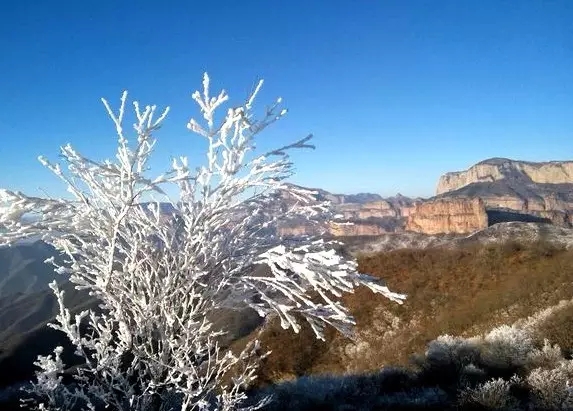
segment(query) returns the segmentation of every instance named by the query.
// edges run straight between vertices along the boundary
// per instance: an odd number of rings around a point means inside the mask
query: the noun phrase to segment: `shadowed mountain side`
[[[13,302],[24,295],[48,289],[48,284],[54,279],[62,277],[55,273],[52,265],[44,263],[46,259],[53,256],[57,257],[56,253],[53,247],[42,241],[37,241],[17,244],[10,247],[0,247],[0,299],[4,299],[5,297],[12,296],[12,300],[7,300]],[[0,309],[4,306],[0,301]]]
[[[551,223],[550,219],[538,216],[516,212],[509,210],[485,210],[488,217],[488,224],[491,226],[498,223],[507,222],[521,222],[544,223]]]
[[[48,289],[36,293],[22,296],[18,301],[10,305],[0,299],[0,305],[8,308],[0,310],[0,369],[11,371],[7,373],[0,373],[0,387],[18,382],[32,379],[36,368],[33,363],[38,355],[49,355],[57,345],[62,345],[66,350],[63,357],[66,364],[73,365],[75,359],[69,354],[74,352],[64,334],[47,326],[48,323],[53,321],[59,309],[52,290]],[[97,302],[85,293],[75,290],[73,284],[67,282],[61,285],[61,289],[65,291],[65,302],[74,314],[88,308],[95,308]]]
[[[61,344],[64,348],[63,360],[67,366],[79,365],[79,357],[73,356],[74,349],[69,342],[64,334],[46,325],[54,320],[59,311],[58,305],[52,291],[49,289],[34,293],[13,295],[0,299],[0,369],[12,371],[8,373],[0,373],[0,388],[33,379],[36,368],[33,364],[38,355],[46,355],[51,354],[54,348]],[[262,324],[262,320],[254,310],[246,309],[235,311],[222,309],[214,312],[210,319],[214,322],[214,326],[229,331],[221,340],[223,345],[249,334]],[[59,286],[65,293],[65,304],[72,311],[72,315],[86,309],[97,309],[97,302],[95,298],[89,296],[86,291],[77,291],[72,283],[67,282]],[[264,267],[256,269],[264,271]]]

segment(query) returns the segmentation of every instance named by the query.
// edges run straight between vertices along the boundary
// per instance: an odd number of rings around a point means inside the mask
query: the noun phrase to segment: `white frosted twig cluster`
[[[337,298],[362,284],[398,303],[405,299],[371,277],[358,273],[356,263],[333,252],[332,243],[310,238],[288,245],[275,231],[280,221],[303,218],[311,220],[329,212],[328,204],[314,201],[313,193],[284,182],[293,173],[288,154],[290,149],[310,147],[310,137],[260,155],[255,155],[254,137],[287,112],[279,107],[280,99],[267,109],[263,119],[255,119],[251,109],[262,82],[241,106],[229,108],[220,124],[215,121],[215,111],[229,99],[224,90],[214,97],[209,94],[209,78],[205,73],[202,92],[193,93],[206,124],[191,119],[187,128],[207,140],[207,164],[192,170],[185,157],[174,159],[170,169],[157,177],[149,177],[148,163],[156,142],[154,136],[169,112],[134,103],[135,120],[133,141],[129,140],[125,126],[127,95],[124,91],[117,113],[104,99],[103,103],[117,130],[118,146],[114,161],[101,162],[86,158],[68,145],[60,150],[66,169],[41,157],[40,161],[64,182],[73,200],[34,197],[8,190],[1,190],[0,223],[7,231],[0,233],[0,246],[38,235],[68,258],[62,267],[51,260],[59,273],[67,274],[78,290],[87,290],[102,303],[99,310],[86,310],[74,316],[64,304],[63,293],[55,283],[50,284],[61,306],[54,327],[66,334],[84,363],[75,373],[73,389],[61,384],[61,348],[53,356],[39,358],[40,369],[34,391],[38,409],[65,409],[73,403],[89,410],[107,405],[116,410],[168,410],[167,404],[176,404],[173,409],[235,409],[246,398],[242,389],[255,378],[258,348],[255,341],[237,356],[218,342],[225,330],[214,329],[211,316],[218,310],[253,308],[262,316],[277,314],[284,328],[301,329],[297,318],[306,318],[320,339],[327,323],[349,335],[355,320]],[[268,265],[269,271],[255,270],[259,265]],[[173,187],[179,198],[168,195]],[[21,218],[29,213],[36,218]]]

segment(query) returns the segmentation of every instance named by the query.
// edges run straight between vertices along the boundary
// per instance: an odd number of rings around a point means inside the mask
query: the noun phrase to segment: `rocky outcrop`
[[[311,225],[305,222],[295,223],[282,224],[277,228],[277,232],[279,236],[286,237],[297,237],[311,235],[313,236],[321,234],[321,230],[315,225]]]
[[[502,243],[506,241],[516,241],[524,243],[541,241],[552,243],[557,246],[562,246],[568,248],[573,248],[573,229],[558,227],[552,224],[543,224],[531,222],[514,222],[516,221],[496,224],[478,232],[474,233],[470,236],[459,237],[451,241],[448,245],[450,247],[456,247],[479,243],[480,244]]]
[[[438,194],[435,198],[443,199],[472,198],[480,198],[490,214],[495,214],[494,218],[490,218],[490,223],[496,223],[506,221],[545,221],[564,227],[572,227],[573,201],[573,161],[549,162],[534,163],[498,158],[494,158],[479,163],[464,171],[445,174],[440,178],[437,189]]]
[[[409,216],[405,227],[407,231],[411,231],[428,234],[453,233],[471,233],[488,227],[488,218],[483,201],[478,198],[473,199],[439,199],[420,203],[415,205]]]
[[[547,211],[541,211],[537,213],[540,217],[544,218],[551,222],[554,225],[561,227],[566,227],[568,228],[573,226],[573,212],[569,211],[553,210]]]
[[[464,171],[456,172],[450,172],[440,177],[437,188],[436,193],[438,195],[457,190],[465,186],[475,183],[492,182],[500,180],[520,180],[526,182],[531,182],[541,184],[573,184],[573,161],[560,161],[542,162],[536,163],[532,162],[518,161],[502,158],[494,158],[480,162]]]

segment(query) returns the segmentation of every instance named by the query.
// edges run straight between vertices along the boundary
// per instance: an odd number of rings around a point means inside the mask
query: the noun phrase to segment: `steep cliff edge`
[[[478,198],[469,199],[461,198],[459,199],[439,199],[420,203],[415,205],[408,218],[405,229],[411,231],[427,234],[458,233],[471,233],[488,227],[488,216],[483,201]]]
[[[573,161],[530,162],[513,160],[502,158],[491,158],[478,163],[466,170],[457,172],[449,172],[440,177],[435,194],[439,195],[457,190],[465,186],[475,183],[493,182],[500,180],[518,180],[523,183],[554,184],[573,184]]]

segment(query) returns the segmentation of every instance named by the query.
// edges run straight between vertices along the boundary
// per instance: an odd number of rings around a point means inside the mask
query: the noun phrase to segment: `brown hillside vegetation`
[[[278,323],[272,323],[261,335],[262,346],[273,351],[261,369],[259,383],[275,382],[304,375],[330,373],[336,374],[375,371],[386,365],[407,365],[413,354],[422,353],[428,342],[444,334],[467,336],[486,331],[499,325],[511,323],[573,296],[573,251],[543,243],[522,244],[514,241],[503,244],[487,245],[473,245],[455,249],[438,248],[422,250],[399,250],[358,258],[360,271],[383,278],[391,290],[407,293],[409,297],[403,306],[393,304],[364,288],[343,298],[357,320],[356,340],[350,341],[330,330],[326,342],[316,340],[307,326],[298,334],[293,334],[291,330],[283,331]],[[572,310],[565,309],[544,324],[543,333],[560,345],[565,352],[573,350],[573,340],[570,336]]]

